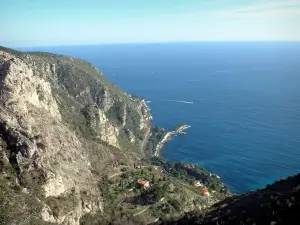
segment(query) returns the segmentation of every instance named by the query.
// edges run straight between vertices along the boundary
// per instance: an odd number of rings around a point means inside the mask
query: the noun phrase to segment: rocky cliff
[[[216,175],[211,174],[200,167],[183,163],[167,162],[159,158],[144,157],[144,149],[155,149],[155,143],[163,138],[160,128],[151,127],[151,115],[144,100],[124,92],[105,79],[100,71],[88,62],[70,57],[38,52],[26,53],[0,47],[0,224],[24,224],[37,225],[44,224],[85,225],[96,224],[148,224],[160,221],[164,224],[201,224],[205,225],[216,224],[300,224],[299,209],[300,184],[299,175],[278,182],[263,189],[236,196],[225,198],[231,195]],[[139,186],[136,182],[141,179],[152,182],[149,189]]]
[[[42,224],[42,221],[61,224],[78,224],[81,217],[87,213],[103,211],[103,203],[97,182],[111,164],[124,158],[132,160],[143,156],[143,141],[147,136],[150,128],[151,116],[145,101],[122,91],[105,79],[100,71],[88,62],[75,58],[45,53],[28,53],[15,51],[1,47],[0,52],[0,198],[0,221],[4,224]],[[11,211],[15,213],[5,213]]]

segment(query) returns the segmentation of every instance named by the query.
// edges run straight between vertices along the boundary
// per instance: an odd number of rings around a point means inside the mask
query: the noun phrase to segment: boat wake
[[[166,101],[175,102],[187,104],[194,104],[194,102],[189,101],[175,100],[161,99],[162,101]]]

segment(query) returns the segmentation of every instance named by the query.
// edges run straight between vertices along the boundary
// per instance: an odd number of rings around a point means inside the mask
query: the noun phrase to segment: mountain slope
[[[300,217],[299,213],[300,205],[300,174],[281,180],[280,180],[271,185],[267,185],[266,188],[235,196],[228,198],[214,205],[205,213],[189,213],[177,221],[170,221],[161,224],[175,224],[179,225],[184,224],[214,225],[218,224],[231,225],[237,224],[254,225],[252,224],[261,225],[287,225],[300,224]]]
[[[47,221],[68,224],[78,224],[81,217],[87,213],[103,210],[103,203],[98,186],[100,177],[105,176],[110,165],[123,159],[132,160],[144,157],[141,148],[144,137],[148,134],[151,124],[151,116],[145,101],[122,91],[106,80],[98,69],[83,60],[46,53],[25,53],[0,47],[0,197],[2,201],[0,208],[0,221],[5,224],[15,223],[19,224],[23,217],[27,219],[20,224],[36,220],[42,212],[43,219]],[[12,208],[18,215],[24,211],[23,216],[18,217],[7,214]],[[33,211],[31,207],[24,207],[30,202],[37,207]],[[19,203],[22,198],[25,203]]]
[[[100,71],[88,62],[76,58],[40,52],[20,52],[0,46],[0,224],[66,224],[71,225],[88,224],[147,224],[160,220],[167,224],[300,224],[298,213],[300,186],[300,175],[280,181],[263,189],[221,200],[231,195],[216,175],[210,173],[199,167],[181,162],[168,162],[159,158],[145,157],[144,151],[151,141],[154,148],[159,141],[160,128],[151,126],[151,115],[144,100],[121,90],[105,79]],[[137,180],[152,181],[148,189],[137,184]],[[176,221],[167,221],[179,217],[192,210],[199,210],[188,214]]]

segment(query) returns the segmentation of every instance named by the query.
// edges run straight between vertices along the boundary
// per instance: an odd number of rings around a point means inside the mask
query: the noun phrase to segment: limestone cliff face
[[[16,172],[16,181],[9,181],[8,185],[16,185],[20,187],[25,198],[32,195],[41,206],[38,211],[41,218],[51,223],[55,222],[59,224],[79,224],[79,219],[87,213],[103,210],[103,203],[101,199],[101,194],[97,186],[102,173],[110,162],[123,157],[139,157],[143,154],[141,150],[142,141],[150,125],[151,116],[144,100],[132,96],[122,91],[107,81],[102,75],[100,71],[87,62],[73,58],[44,53],[22,53],[0,48],[0,180],[8,176],[8,170],[9,164]],[[0,192],[0,197],[4,201],[8,200],[5,195],[7,192]],[[61,206],[55,206],[55,202],[60,202]],[[72,199],[72,204],[66,203]]]
[[[98,115],[99,116],[97,119],[99,124],[98,125],[95,129],[99,130],[99,138],[104,141],[111,145],[116,147],[120,147],[118,142],[119,130],[117,127],[115,127],[110,123],[105,114],[105,112],[100,109],[99,108]]]

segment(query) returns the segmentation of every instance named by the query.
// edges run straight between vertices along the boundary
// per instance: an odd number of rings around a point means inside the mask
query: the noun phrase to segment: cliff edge
[[[40,52],[20,52],[0,46],[0,224],[28,224],[32,225],[59,224],[67,225],[112,224],[148,224],[152,223],[173,224],[201,224],[205,225],[222,224],[268,224],[272,225],[287,224],[300,224],[299,214],[300,202],[300,175],[281,180],[265,188],[240,195],[231,195],[217,175],[208,172],[198,166],[181,162],[168,162],[158,157],[151,157],[155,149],[159,149],[169,136],[187,127],[180,127],[172,133],[151,125],[152,116],[145,100],[124,92],[104,78],[101,72],[90,63],[76,58]]]
[[[122,91],[105,79],[100,71],[88,62],[79,59],[47,53],[36,52],[26,53],[0,47],[0,203],[0,221],[4,224],[19,224],[18,220],[25,224],[42,224],[42,221],[61,224],[78,224],[81,217],[85,214],[103,210],[103,203],[98,186],[99,178],[105,175],[110,165],[122,159],[133,160],[143,157],[142,144],[150,129],[151,123],[151,116],[148,108],[144,100]],[[11,211],[15,213],[5,213]]]

